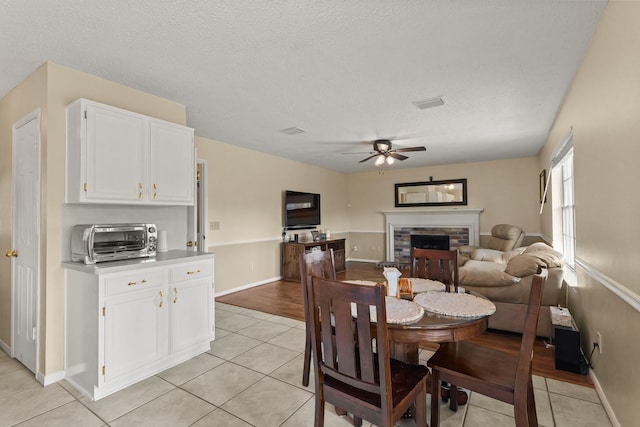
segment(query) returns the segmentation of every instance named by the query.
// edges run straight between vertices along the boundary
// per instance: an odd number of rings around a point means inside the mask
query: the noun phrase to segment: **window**
[[[575,268],[575,252],[576,244],[575,221],[574,178],[572,136],[570,135],[560,146],[552,160],[553,204],[553,234],[554,248],[563,254],[566,266],[565,279],[569,285],[576,285]]]

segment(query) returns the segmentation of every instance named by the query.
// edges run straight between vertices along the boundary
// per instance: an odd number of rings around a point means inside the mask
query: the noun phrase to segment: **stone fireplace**
[[[434,236],[433,241],[448,239],[448,248],[453,249],[463,245],[478,245],[480,240],[479,225],[479,216],[483,209],[434,209],[419,211],[390,211],[384,212],[386,219],[386,246],[387,260],[397,263],[406,263],[410,262],[411,236]],[[437,236],[442,236],[439,240]]]

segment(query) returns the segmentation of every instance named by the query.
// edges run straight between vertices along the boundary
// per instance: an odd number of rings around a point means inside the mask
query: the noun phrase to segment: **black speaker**
[[[587,364],[580,346],[580,332],[572,328],[558,326],[554,326],[555,338],[555,368],[557,369],[584,375],[587,373]]]

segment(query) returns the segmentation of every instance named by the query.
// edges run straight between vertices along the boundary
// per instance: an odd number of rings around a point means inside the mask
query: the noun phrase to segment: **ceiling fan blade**
[[[394,149],[395,152],[409,152],[422,151],[426,151],[426,147],[422,146],[418,146],[416,147],[406,147]]]
[[[369,151],[362,151],[360,152],[343,152],[340,154],[356,154],[360,155],[365,154],[372,154],[375,152]]]
[[[361,163],[365,162],[367,161],[378,156],[379,154],[376,153],[376,154],[370,156],[358,162]]]
[[[409,157],[399,154],[398,154],[395,152],[390,152],[388,155],[393,158],[401,161],[406,159]]]

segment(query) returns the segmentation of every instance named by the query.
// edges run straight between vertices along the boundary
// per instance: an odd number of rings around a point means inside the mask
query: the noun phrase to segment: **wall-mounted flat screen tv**
[[[287,229],[311,229],[320,224],[321,224],[320,194],[292,191],[286,191],[284,197],[284,227]]]

